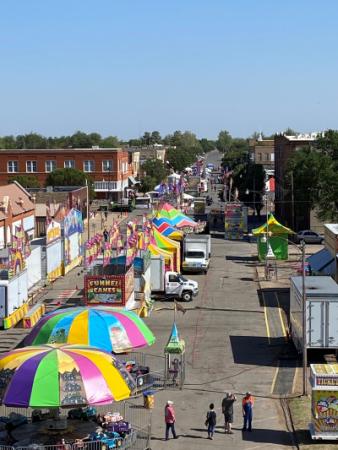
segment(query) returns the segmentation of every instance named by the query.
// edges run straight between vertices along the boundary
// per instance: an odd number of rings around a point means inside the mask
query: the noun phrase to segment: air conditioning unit
[[[93,145],[95,146],[92,146],[93,151],[94,150],[98,150],[100,147],[97,145]]]

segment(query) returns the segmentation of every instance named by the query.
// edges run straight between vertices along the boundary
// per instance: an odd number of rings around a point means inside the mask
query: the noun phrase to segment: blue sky
[[[290,126],[300,131],[313,131],[338,127],[338,26],[338,2],[334,0],[315,1],[309,0],[156,0],[0,0],[0,51],[1,73],[0,96],[0,134],[18,134],[34,131],[46,135],[70,134],[79,129],[86,132],[97,131],[104,135],[113,134],[125,139],[142,135],[145,130],[158,130],[164,135],[178,129],[194,131],[200,137],[215,138],[221,129],[228,129],[233,136],[248,136],[256,130],[262,130],[266,133],[281,131]]]

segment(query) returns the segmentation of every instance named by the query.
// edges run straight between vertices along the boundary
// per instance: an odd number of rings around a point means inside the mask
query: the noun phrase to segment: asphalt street
[[[152,431],[154,438],[151,445],[154,450],[170,447],[174,449],[205,448],[227,448],[252,450],[260,448],[273,449],[284,448],[291,445],[290,435],[285,428],[283,414],[278,400],[271,398],[271,391],[278,362],[273,345],[269,345],[264,310],[260,303],[254,278],[254,263],[251,256],[255,249],[253,244],[213,239],[211,267],[207,275],[196,275],[191,277],[199,281],[200,293],[191,303],[185,305],[187,309],[186,314],[178,313],[177,326],[186,343],[186,383],[183,391],[163,391],[156,394]],[[161,354],[168,338],[173,320],[173,310],[163,308],[172,306],[171,302],[157,302],[156,309],[147,321],[157,337],[157,341],[151,352]],[[235,408],[234,435],[225,435],[222,428],[223,421],[220,406],[225,391],[231,391],[236,393],[238,400]],[[163,409],[167,399],[175,401],[179,439],[168,442],[163,441],[164,433],[164,420]],[[241,397],[248,389],[256,398],[254,417],[254,431],[250,433],[242,433]],[[204,424],[206,411],[210,402],[215,403],[218,416],[218,426],[214,441],[207,441]]]

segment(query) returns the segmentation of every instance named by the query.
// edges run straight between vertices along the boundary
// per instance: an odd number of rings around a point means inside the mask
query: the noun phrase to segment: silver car
[[[324,240],[323,236],[311,230],[302,230],[304,231],[299,231],[296,236],[296,242],[299,243],[304,242],[307,244],[323,244]]]

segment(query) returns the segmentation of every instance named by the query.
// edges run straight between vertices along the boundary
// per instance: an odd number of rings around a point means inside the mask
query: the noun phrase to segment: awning
[[[307,258],[307,260],[310,264],[312,273],[322,275],[335,275],[335,262],[334,258],[328,250],[325,248]]]
[[[129,176],[128,179],[130,181],[131,185],[134,185],[140,183],[140,182],[136,180],[133,176]]]

